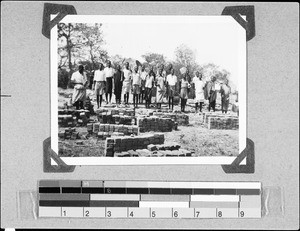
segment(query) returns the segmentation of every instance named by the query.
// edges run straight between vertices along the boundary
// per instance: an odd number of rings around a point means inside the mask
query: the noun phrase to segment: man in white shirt
[[[123,82],[123,87],[124,101],[125,104],[128,104],[130,88],[131,86],[132,73],[130,69],[129,68],[129,64],[127,61],[125,64],[125,68],[123,70],[124,77]]]
[[[86,98],[86,88],[88,84],[87,78],[84,72],[84,67],[83,65],[79,65],[78,71],[74,72],[71,77],[71,83],[74,84],[74,89],[72,97],[72,101],[77,110],[85,108],[84,107],[84,105],[83,105]]]
[[[105,91],[106,81],[104,70],[104,67],[102,63],[99,64],[99,69],[95,71],[94,75],[93,86],[93,90],[95,90],[96,100],[97,98],[97,104],[98,108],[101,107],[102,102],[102,98]]]
[[[105,75],[106,79],[106,100],[107,104],[110,103],[111,103],[113,82],[114,69],[111,67],[111,63],[108,59],[107,63],[107,67],[104,70]],[[108,94],[109,96],[109,101],[108,98]]]
[[[139,103],[143,103],[143,101],[145,97],[145,81],[148,74],[145,69],[145,68],[144,64],[141,68],[141,74],[140,72],[141,80],[141,87],[139,97]]]
[[[193,77],[192,82],[194,86],[195,92],[195,112],[197,113],[199,102],[200,104],[200,113],[202,112],[202,108],[204,101],[205,97],[204,96],[204,92],[205,84],[202,80],[202,74],[198,71],[196,71],[195,75],[197,76]]]
[[[174,69],[172,68],[169,75],[167,77],[167,82],[168,94],[169,100],[168,98],[169,104],[169,109],[171,109],[171,106],[173,111],[174,107],[174,97],[176,89],[177,80],[177,76],[175,75],[174,74]]]
[[[134,107],[138,108],[138,100],[140,92],[141,82],[141,77],[139,73],[138,74],[138,69],[137,65],[134,69],[134,71],[132,75],[132,87],[133,99],[133,103]]]
[[[152,91],[154,83],[154,76],[155,74],[152,68],[154,67],[152,67],[149,72],[147,76],[146,75],[145,84],[145,94],[146,108],[150,108],[151,101],[152,95]]]

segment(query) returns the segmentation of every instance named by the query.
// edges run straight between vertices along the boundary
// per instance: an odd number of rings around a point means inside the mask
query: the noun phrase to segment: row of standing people
[[[178,91],[181,99],[181,111],[185,111],[186,102],[187,102],[189,90],[193,84],[195,91],[195,108],[201,112],[205,99],[209,100],[208,108],[209,112],[211,109],[215,112],[215,108],[217,93],[215,86],[216,79],[213,75],[212,80],[206,83],[202,80],[202,75],[198,70],[195,74],[195,76],[191,81],[188,72],[183,75],[180,82],[174,72],[172,65],[167,72],[162,64],[155,75],[153,67],[147,72],[143,65],[140,69],[136,66],[133,71],[130,70],[128,61],[125,65],[124,69],[122,70],[120,65],[117,65],[116,69],[112,68],[110,60],[105,68],[100,62],[98,70],[96,70],[94,74],[93,87],[96,96],[98,108],[102,106],[103,96],[105,94],[107,103],[111,103],[112,93],[113,88],[117,104],[121,104],[121,94],[124,93],[124,103],[128,104],[130,91],[133,95],[133,103],[136,108],[144,99],[146,108],[150,108],[153,88],[156,87],[156,100],[157,108],[160,108],[164,98],[168,98],[169,109],[174,109],[174,97]],[[76,107],[81,106],[82,99],[85,98],[85,89],[87,86],[87,80],[83,70],[83,66],[79,65],[79,70],[72,75],[71,82],[75,83],[73,98],[73,102]],[[227,113],[229,102],[229,97],[231,90],[227,80],[224,85],[221,86],[220,91],[222,99],[222,112]],[[82,83],[78,84],[82,79]]]

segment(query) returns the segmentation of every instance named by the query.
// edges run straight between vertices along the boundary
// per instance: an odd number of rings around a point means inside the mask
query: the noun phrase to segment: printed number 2
[[[87,209],[85,212],[85,216],[88,217],[89,217],[89,211]]]

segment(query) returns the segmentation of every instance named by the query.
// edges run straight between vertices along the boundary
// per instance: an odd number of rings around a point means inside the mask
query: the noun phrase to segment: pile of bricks
[[[234,130],[239,128],[239,119],[237,115],[220,114],[212,112],[205,112],[207,113],[203,113],[203,122],[208,128],[209,129],[219,129]]]
[[[166,144],[149,144],[147,147],[148,150],[151,151],[156,151],[160,150],[162,151],[167,150],[171,151],[175,150],[179,150],[181,146],[177,143],[170,143]]]
[[[164,134],[162,133],[157,133],[153,134],[140,136],[136,136],[130,137],[132,136],[123,136],[117,137],[117,136],[109,138],[106,139],[105,148],[106,146],[105,150],[106,156],[110,157],[114,156],[114,153],[118,153],[130,150],[145,149],[146,149],[149,144],[163,144],[164,142]]]
[[[75,128],[68,128],[62,131],[59,131],[58,134],[59,139],[71,139],[73,140],[80,139],[79,132],[77,132]]]
[[[239,128],[239,120],[238,118],[228,117],[208,117],[208,124],[207,122],[208,129],[219,129],[234,130]]]
[[[109,134],[110,137],[113,133],[121,135],[121,134],[126,135],[130,135],[132,134],[137,135],[139,134],[139,130],[138,126],[134,125],[130,126],[132,125],[110,124],[92,123],[88,123],[87,125],[87,129],[88,133],[98,135],[99,132],[105,132]]]
[[[130,109],[110,109],[112,110],[104,109],[99,109],[95,112],[97,112],[98,121],[101,123],[117,124],[121,124],[128,125],[136,124],[135,118],[135,114],[134,110]]]
[[[154,112],[153,115],[156,116],[164,118],[169,118],[171,119],[179,125],[188,125],[189,123],[189,116],[185,114],[181,113],[170,113],[158,112]]]
[[[60,109],[62,110],[58,110],[58,125],[61,127],[69,127],[80,126],[84,126],[88,123],[90,116],[90,111],[86,110],[80,110],[64,109]]]
[[[137,125],[139,128],[141,133],[142,132],[154,131],[157,132],[171,132],[174,128],[175,130],[175,124],[173,120],[169,118],[162,118],[155,116],[151,116],[149,117],[138,117],[137,120]]]

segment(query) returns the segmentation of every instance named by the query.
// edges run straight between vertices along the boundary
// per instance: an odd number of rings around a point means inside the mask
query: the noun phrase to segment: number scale
[[[84,218],[261,218],[261,182],[181,182],[125,181],[88,181],[66,180],[43,180],[39,182],[39,217]]]

